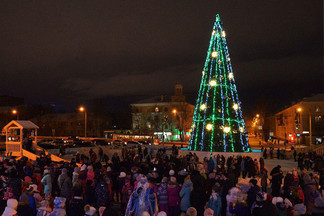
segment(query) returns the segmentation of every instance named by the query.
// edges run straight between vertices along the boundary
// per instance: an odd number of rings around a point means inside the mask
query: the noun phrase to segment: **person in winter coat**
[[[263,167],[263,169],[262,167],[260,172],[261,178],[261,188],[263,192],[267,192],[267,187],[268,173],[267,169]]]
[[[109,181],[108,177],[102,177],[101,181],[98,184],[95,189],[95,193],[97,202],[96,201],[97,207],[106,206],[104,207],[109,207],[109,201],[110,197],[109,196],[109,192],[107,184],[107,181]]]
[[[212,157],[210,157],[210,159],[208,161],[208,167],[207,168],[209,172],[212,172],[214,168],[214,162]]]
[[[87,177],[87,165],[85,164],[84,163],[81,167],[79,174],[79,176],[78,177],[82,187],[84,194],[86,190],[87,181],[86,179]]]
[[[34,197],[33,191],[33,187],[31,186],[29,186],[26,190],[26,194],[28,197],[29,205],[32,209],[34,214],[36,214],[37,210],[36,212],[36,201]]]
[[[168,213],[168,198],[167,185],[167,181],[168,181],[167,177],[163,177],[162,180],[161,184],[158,188],[157,195],[158,204],[160,212],[161,211],[166,211],[164,212]]]
[[[75,216],[84,215],[84,213],[85,213],[83,208],[85,205],[85,203],[82,196],[82,187],[80,186],[77,186],[73,187],[73,192],[74,196],[72,198],[69,203],[69,208],[68,206],[67,212],[69,216]]]
[[[292,173],[293,172],[288,172],[284,179],[284,184],[283,188],[284,192],[284,197],[289,197],[289,195],[290,197],[291,187],[294,181],[294,177]]]
[[[13,197],[17,199],[20,197],[21,191],[21,181],[17,176],[17,170],[15,169],[13,169],[9,171],[9,182],[8,187],[12,188]]]
[[[47,195],[51,193],[52,191],[52,182],[50,173],[51,172],[47,169],[44,170],[44,175],[41,181],[41,182],[44,186],[44,194]]]
[[[220,184],[218,183],[217,183],[213,186],[211,195],[207,204],[206,208],[208,208],[212,209],[214,213],[213,215],[216,216],[221,214],[221,209],[222,203],[220,194],[221,188]]]
[[[77,167],[75,167],[74,170],[72,177],[72,184],[74,187],[77,182],[79,177],[79,168]]]
[[[69,201],[71,197],[72,182],[70,177],[69,177],[67,173],[67,169],[65,168],[63,168],[61,174],[58,178],[58,184],[60,191],[60,197],[64,197],[65,198]]]
[[[226,216],[232,216],[232,212],[231,214],[229,210],[230,204],[231,203],[236,203],[237,201],[238,194],[242,192],[241,191],[239,188],[234,187],[232,188],[231,188],[226,196],[226,203],[227,201],[226,210]]]
[[[167,187],[168,201],[168,210],[169,216],[178,216],[180,211],[180,198],[179,196],[180,188],[177,183],[176,181],[176,177],[172,177],[174,176],[170,177],[170,181]]]
[[[270,174],[272,177],[272,181],[271,179],[272,185],[272,193],[273,197],[281,196],[280,195],[280,190],[282,182],[283,177],[283,173],[279,164],[277,167],[273,168]]]
[[[31,186],[33,189],[33,197],[35,198],[36,206],[37,207],[41,206],[40,205],[40,203],[43,199],[43,198],[40,193],[36,184],[32,184]]]
[[[316,187],[310,176],[307,173],[303,178],[304,184],[304,188],[305,204],[307,208],[307,214],[311,215],[312,213],[312,208],[314,207],[315,201],[315,197]]]
[[[46,200],[42,200],[44,201],[41,201],[40,205],[42,205],[38,208],[37,213],[37,215],[35,216],[50,216],[50,214],[52,211],[52,210],[49,206],[49,202]]]
[[[154,193],[154,189],[150,187],[146,177],[141,177],[141,178],[138,183],[137,186],[131,196],[127,206],[125,216],[141,216],[143,212],[147,211],[151,215],[156,215],[157,211],[157,202],[156,197]]]
[[[43,194],[44,190],[43,184],[41,183],[42,177],[40,168],[36,167],[33,174],[33,180],[34,178],[36,182],[35,183],[37,186],[38,190],[40,194]]]
[[[52,213],[51,212],[50,216],[66,216],[66,212],[65,207],[66,198],[62,197],[56,197],[54,201],[54,209]]]
[[[208,198],[202,185],[203,184],[201,176],[196,176],[192,178],[191,179],[193,183],[193,189],[190,195],[190,200],[192,207],[194,207],[197,211],[198,214],[196,215],[203,215],[205,205],[208,200]]]
[[[32,208],[28,205],[30,204],[29,201],[28,196],[24,193],[23,192],[19,199],[19,204],[17,210],[17,214],[20,216],[20,215],[29,216],[33,216],[35,215]]]
[[[278,212],[276,206],[270,202],[267,202],[266,199],[267,194],[263,192],[259,192],[256,197],[256,201],[253,204],[251,210],[253,216],[272,216],[277,215]]]
[[[4,213],[3,211],[2,216],[18,216],[17,213],[18,201],[15,199],[8,199],[7,202],[7,206],[5,208]]]
[[[246,164],[246,159],[244,155],[240,165],[242,174],[242,178],[245,179],[246,175],[246,166],[245,168]]]
[[[90,180],[88,180],[86,184],[86,188],[85,192],[84,197],[85,204],[89,204],[91,205],[95,203],[95,189],[92,185],[92,181]]]
[[[229,212],[233,214],[233,215],[240,216],[249,216],[250,214],[248,204],[245,202],[244,197],[242,193],[238,193],[237,198],[237,202],[235,203],[230,203],[229,210]]]
[[[247,192],[247,202],[250,209],[252,205],[256,200],[256,196],[259,191],[260,193],[260,188],[261,187],[257,186],[257,180],[255,179],[251,179],[249,182],[250,188]]]
[[[133,187],[132,186],[129,178],[126,178],[125,180],[125,184],[122,189],[122,194],[121,209],[122,213],[126,213],[125,212],[127,205],[128,202],[133,191]]]
[[[181,212],[186,212],[187,210],[191,205],[190,200],[190,196],[192,189],[192,182],[190,180],[186,180],[183,185],[179,195],[180,195],[181,200],[180,204],[180,208]]]
[[[93,181],[92,182],[92,186],[95,186],[95,181],[94,180],[95,174],[93,170],[93,167],[92,166],[88,166],[87,169],[88,169],[87,174],[86,180],[88,181],[89,180]]]
[[[120,202],[123,199],[122,194],[122,189],[125,184],[126,173],[124,172],[120,172],[120,174],[117,179],[118,187],[118,191],[117,189],[118,196],[116,197],[120,197]],[[119,201],[118,199],[117,201]]]

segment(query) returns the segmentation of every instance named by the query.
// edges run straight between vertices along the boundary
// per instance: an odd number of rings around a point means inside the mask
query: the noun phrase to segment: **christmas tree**
[[[241,103],[239,100],[227,44],[222,21],[217,13],[212,33],[205,63],[202,73],[202,78],[199,90],[193,118],[191,137],[188,145],[189,150],[217,152],[250,152],[251,150],[248,142],[246,129],[241,108]]]

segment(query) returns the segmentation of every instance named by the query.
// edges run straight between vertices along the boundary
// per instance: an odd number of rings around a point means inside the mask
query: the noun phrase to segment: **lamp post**
[[[84,112],[85,116],[84,115],[85,125],[85,139],[87,136],[87,114],[86,110],[82,105],[79,109],[80,112]]]
[[[18,121],[19,119],[19,114],[17,110],[15,109],[13,109],[12,112],[13,115],[16,115],[17,119]]]
[[[183,124],[182,118],[178,113],[176,109],[173,109],[172,112],[175,116],[175,117],[178,116],[179,118],[179,127],[180,137],[180,141],[182,141],[182,135],[181,131],[183,130],[183,125],[180,124],[182,123]]]
[[[310,109],[308,114],[309,116],[309,136],[310,148],[312,144],[312,121],[311,114]],[[301,113],[302,112],[302,108],[298,107],[300,108],[297,108],[297,112]]]
[[[300,107],[296,109],[297,113],[298,113],[297,124],[297,134],[299,134],[298,139],[298,143],[300,146],[300,136],[301,132],[300,134],[301,120],[301,115],[302,107],[301,109]]]
[[[263,131],[262,126],[263,122],[261,121],[262,119],[262,117],[260,117],[260,114],[256,114],[256,115],[253,119],[253,127],[256,127],[257,135],[258,137],[259,135],[259,145],[262,145],[262,138],[263,133],[262,129]]]

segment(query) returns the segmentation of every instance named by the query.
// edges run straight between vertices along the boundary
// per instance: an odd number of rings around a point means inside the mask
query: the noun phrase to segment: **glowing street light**
[[[261,116],[258,114],[256,114],[256,117],[259,118]]]
[[[177,110],[175,109],[173,109],[172,112],[175,116],[177,114]]]
[[[85,139],[87,136],[87,113],[85,107],[81,106],[80,108],[79,106],[79,111],[82,112],[84,112],[85,116],[84,118],[85,120]]]
[[[17,110],[15,109],[13,109],[12,112],[13,115],[16,115],[17,119],[18,121],[19,119],[19,115]]]
[[[297,112],[301,112],[302,110],[302,108],[300,106],[298,109],[297,107]]]

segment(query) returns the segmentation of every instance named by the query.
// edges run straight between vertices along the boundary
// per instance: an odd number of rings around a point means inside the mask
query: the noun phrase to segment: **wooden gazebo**
[[[36,144],[37,142],[37,129],[40,129],[37,125],[30,121],[22,120],[13,120],[4,127],[3,130],[5,132],[6,136],[6,155],[17,156],[21,156],[23,155],[23,151],[22,146],[24,137],[24,131],[31,131],[32,137],[34,137],[34,140]]]

